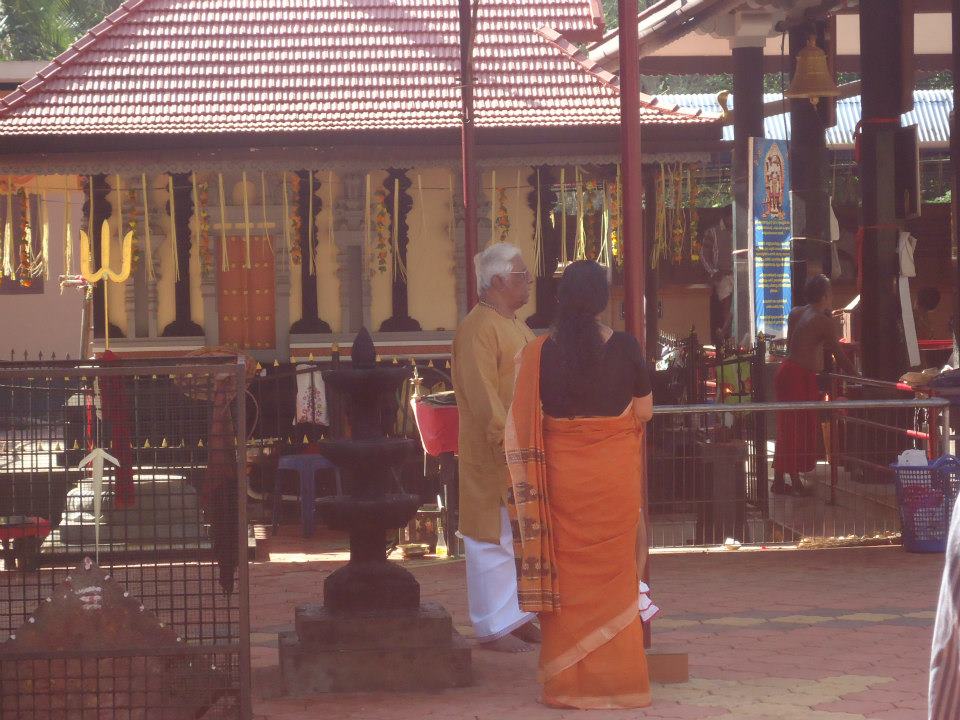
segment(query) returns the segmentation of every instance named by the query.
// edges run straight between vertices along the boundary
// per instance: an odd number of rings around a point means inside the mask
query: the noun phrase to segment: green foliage
[[[64,50],[81,35],[118,7],[122,0],[0,0],[0,60],[49,60]]]
[[[602,6],[607,29],[611,29],[618,26],[618,0],[602,0]],[[638,0],[638,9],[642,11],[643,9],[656,0]]]

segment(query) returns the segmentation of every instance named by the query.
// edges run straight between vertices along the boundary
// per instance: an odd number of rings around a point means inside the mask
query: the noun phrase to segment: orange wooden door
[[[220,342],[244,349],[270,349],[275,347],[275,295],[273,254],[265,240],[259,237],[251,238],[250,252],[251,268],[246,267],[246,242],[244,237],[227,237],[229,269],[219,269],[219,314]]]

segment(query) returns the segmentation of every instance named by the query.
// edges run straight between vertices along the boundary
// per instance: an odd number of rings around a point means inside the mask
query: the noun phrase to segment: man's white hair
[[[475,255],[474,262],[478,288],[478,292],[482,293],[490,289],[494,278],[499,276],[505,279],[513,270],[513,260],[521,255],[521,251],[517,246],[503,242],[495,242],[483,251]]]

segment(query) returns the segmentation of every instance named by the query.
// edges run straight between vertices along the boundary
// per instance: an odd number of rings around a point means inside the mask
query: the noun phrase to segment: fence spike
[[[41,349],[38,353],[38,359],[41,363],[42,362],[44,357],[43,352]]]
[[[306,434],[304,434],[302,442],[302,444],[306,445],[310,443]]]
[[[311,352],[308,357],[308,361],[311,362],[315,362],[315,357],[313,353],[314,352]]]
[[[51,358],[51,360],[56,360],[57,358],[56,352],[53,352]]]
[[[60,443],[58,442],[55,447],[54,451],[59,453],[63,451],[63,449]]]
[[[154,373],[151,377],[152,380],[157,380],[157,375],[155,374]]]
[[[197,447],[199,448],[203,448],[204,446],[202,438],[201,437],[198,441],[198,443]]]
[[[129,443],[130,450],[131,449],[136,449],[135,443],[131,440]]]
[[[280,365],[278,359],[275,359],[273,363],[273,367],[279,367]]]
[[[182,438],[178,446],[180,448],[184,448],[185,446],[185,440],[183,439]]]
[[[379,364],[382,362],[382,358],[378,353],[375,357],[375,361],[378,365]]]
[[[416,359],[413,357],[411,357],[409,361],[410,361],[410,365],[413,367],[417,367]]]
[[[150,449],[151,447],[150,443],[149,438],[147,438],[144,443],[143,448],[146,449]]]
[[[260,362],[257,362],[256,368],[256,372],[262,372],[263,368]]]
[[[24,361],[28,361],[28,351],[24,349],[23,356]]]
[[[399,362],[397,357],[395,355],[392,360],[392,364],[395,365],[399,365]]]
[[[80,446],[77,440],[75,438],[73,445],[71,449],[74,450],[80,450]]]
[[[288,445],[292,445],[292,438],[288,436],[287,439],[287,443]]]
[[[334,353],[339,353],[340,351],[339,343],[335,342],[331,345],[331,352]]]
[[[449,360],[447,360],[446,362],[445,360],[444,368],[449,370],[451,368],[451,364]]]
[[[167,448],[169,447],[167,439],[164,437],[161,442],[160,448]]]
[[[430,368],[434,368],[435,366],[433,359],[431,359],[428,363],[428,367]]]
[[[66,360],[71,360],[71,356],[70,353],[67,353],[65,357]]]

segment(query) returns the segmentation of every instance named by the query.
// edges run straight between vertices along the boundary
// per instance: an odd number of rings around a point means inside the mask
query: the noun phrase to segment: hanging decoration
[[[6,221],[4,227],[3,260],[3,271],[2,276],[12,279],[16,278],[15,268],[13,261],[14,251],[13,218],[13,199],[12,180],[8,177],[7,183],[6,204]]]
[[[660,262],[668,258],[672,264],[677,265],[687,260],[698,262],[702,252],[702,239],[700,235],[698,202],[700,194],[700,177],[701,169],[698,164],[679,163],[668,165],[661,163],[656,182],[655,214],[656,220],[651,256],[651,267],[656,268]]]
[[[41,268],[44,280],[49,282],[49,211],[47,203],[47,194],[46,190],[42,190],[39,196],[40,200],[39,208],[41,227]]]
[[[309,269],[309,274],[313,277],[316,273],[315,261],[314,232],[315,219],[314,206],[314,195],[315,191],[314,174],[311,169],[308,174],[308,223],[307,246]]]
[[[68,276],[72,275],[72,256],[73,252],[72,227],[72,194],[68,187],[64,186],[64,193],[65,210],[64,221],[64,261],[63,265],[64,269],[64,274]]]
[[[574,260],[582,260],[586,259],[585,204],[583,181],[581,170],[579,166],[575,166],[575,191],[576,213],[576,230]]]
[[[391,229],[390,214],[386,206],[386,191],[380,187],[373,195],[374,203],[374,247],[372,248],[376,265],[375,269],[381,273],[386,273],[388,269],[387,260],[390,251],[392,234]],[[371,273],[375,270],[371,266]]]
[[[261,211],[264,240],[271,255],[273,254],[273,250],[272,239],[269,230],[269,226],[267,212],[265,173],[262,170],[260,173],[260,193]]]
[[[496,200],[495,225],[494,234],[498,241],[505,242],[508,240],[511,224],[506,201],[507,188],[501,187],[496,192]]]
[[[213,276],[214,266],[214,253],[212,244],[209,205],[209,182],[205,181],[195,182],[195,213],[199,223],[198,255],[200,260],[201,272],[204,279],[208,279]]]
[[[521,207],[521,182],[522,184],[521,169],[517,168],[517,173],[515,189],[515,203],[514,207],[519,211]]]
[[[293,260],[293,247],[291,233],[290,210],[287,172],[283,170],[282,177],[282,191],[283,213],[284,220],[283,223],[284,241],[292,273],[294,263]]]
[[[560,173],[560,187],[559,191],[560,205],[561,229],[560,233],[561,255],[561,263],[565,266],[569,263],[567,244],[567,226],[565,202],[566,198],[565,175],[565,168],[561,168]]]
[[[391,250],[393,257],[393,273],[394,279],[400,278],[407,283],[407,277],[406,268],[401,255],[399,244],[400,208],[400,191],[399,178],[394,178],[393,197],[393,211],[391,217]]]
[[[455,242],[454,237],[456,220],[455,209],[454,185],[452,172],[448,172],[448,198],[449,206],[448,229],[448,239],[449,247],[453,249]]]
[[[120,206],[118,210],[118,226],[124,230],[124,223],[126,231],[132,233],[132,248],[131,253],[132,271],[136,273],[141,261],[141,255],[138,236],[140,213],[140,205],[137,190],[132,186],[123,190],[118,176],[116,185],[121,191],[119,195],[120,199]],[[123,235],[118,234],[119,243],[123,243]]]
[[[25,189],[21,187],[17,192],[21,202],[20,209],[20,228],[21,234],[20,239],[18,264],[16,273],[21,287],[31,287],[33,279],[33,269],[34,259],[32,249],[32,231],[29,206],[29,197]]]
[[[144,242],[146,269],[147,278],[150,280],[155,280],[153,257],[152,259],[152,247],[149,206],[149,192],[146,175],[141,173],[141,187],[144,211]]]
[[[601,229],[600,244],[599,250],[596,258],[597,262],[607,267],[611,267],[612,263],[612,257],[610,249],[610,218],[609,195],[605,188],[602,193]]]
[[[621,167],[618,162],[616,169],[616,180],[609,193],[609,220],[610,252],[617,267],[622,267],[623,263],[622,235],[622,206],[621,183]]]
[[[372,265],[370,261],[373,250],[373,241],[371,233],[371,216],[373,200],[371,189],[371,178],[368,172],[365,177],[364,223],[364,234],[363,253],[364,267],[368,267],[371,275],[373,271]]]
[[[242,171],[241,177],[243,218],[245,235],[245,268],[248,269],[252,268],[251,255],[251,241],[250,226],[249,203],[249,188],[246,171]],[[311,275],[312,273],[312,261],[311,259]]]
[[[172,175],[168,175],[169,212],[170,218],[170,233],[169,240],[171,247],[171,257],[174,269],[174,276],[175,282],[180,282],[179,255],[178,246],[174,188]]]
[[[333,172],[328,170],[327,189],[327,201],[329,212],[328,237],[328,245],[332,248],[335,244],[335,209],[333,189]]]
[[[534,226],[535,265],[538,277],[543,277],[546,271],[543,251],[542,228],[542,208],[541,185],[541,175],[539,166],[536,170],[536,202]]]
[[[426,225],[425,205],[424,200],[422,180],[422,176],[419,172],[417,176],[418,196],[417,200],[421,230],[421,241],[425,241],[427,236]]]
[[[230,270],[230,266],[228,254],[228,244],[226,230],[226,208],[224,182],[222,173],[218,173],[218,186],[221,242],[221,270],[225,272]]]
[[[302,256],[303,250],[301,236],[303,224],[300,208],[300,189],[301,179],[298,173],[294,173],[290,175],[290,191],[293,197],[293,201],[289,216],[289,221],[292,235],[291,240],[291,263],[299,266],[302,262]]]
[[[490,242],[492,243],[496,237],[498,220],[497,216],[498,204],[497,192],[496,171],[494,168],[491,173],[490,218],[490,225],[491,229]]]

